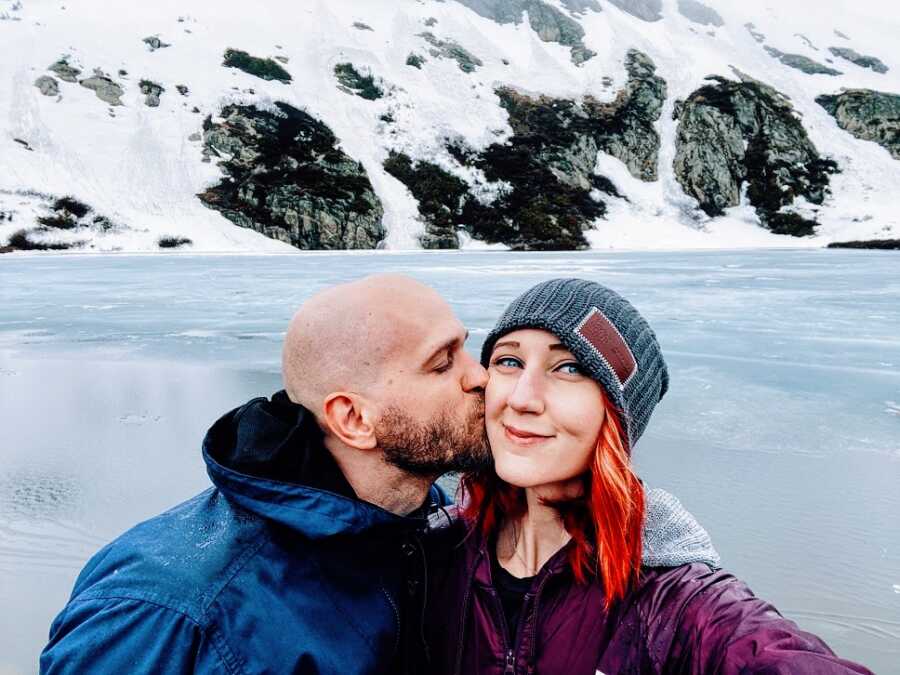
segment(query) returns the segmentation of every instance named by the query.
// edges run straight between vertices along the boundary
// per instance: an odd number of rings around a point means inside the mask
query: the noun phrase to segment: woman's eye
[[[493,365],[500,367],[504,367],[515,368],[521,367],[521,363],[519,360],[512,357],[499,357],[493,361]]]
[[[570,363],[564,363],[557,367],[557,371],[561,372],[565,374],[574,375],[584,375],[584,371],[580,365],[571,361]]]

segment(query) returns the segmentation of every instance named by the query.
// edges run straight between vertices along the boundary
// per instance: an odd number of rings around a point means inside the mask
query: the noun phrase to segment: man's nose
[[[539,414],[543,412],[544,406],[541,378],[541,374],[530,372],[524,369],[517,379],[507,399],[507,405],[517,412]]]
[[[488,372],[479,362],[466,352],[464,352],[464,357],[467,361],[462,380],[462,388],[467,392],[484,389],[488,380]]]

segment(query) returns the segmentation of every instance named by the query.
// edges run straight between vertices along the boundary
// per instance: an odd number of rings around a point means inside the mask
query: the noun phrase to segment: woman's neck
[[[521,518],[504,523],[497,539],[496,551],[499,564],[515,577],[522,578],[536,575],[546,562],[571,539],[556,509],[543,503],[541,490],[525,488],[527,510]]]

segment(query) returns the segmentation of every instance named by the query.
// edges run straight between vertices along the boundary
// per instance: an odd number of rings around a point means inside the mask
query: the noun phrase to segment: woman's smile
[[[527,447],[539,444],[548,440],[552,439],[554,435],[541,434],[512,426],[513,425],[503,424],[506,438],[517,446]]]

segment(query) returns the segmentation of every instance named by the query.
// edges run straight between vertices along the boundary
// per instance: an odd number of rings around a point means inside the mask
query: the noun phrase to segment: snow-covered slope
[[[15,232],[33,227],[56,197],[73,196],[106,220],[40,236],[80,242],[96,250],[156,250],[161,236],[190,238],[192,251],[293,251],[288,244],[236,226],[196,196],[223,178],[217,162],[204,162],[200,137],[204,119],[231,103],[253,103],[262,108],[282,100],[324,122],[336,135],[345,154],[362,164],[382,205],[387,248],[415,248],[423,228],[416,201],[404,185],[385,171],[382,164],[391,149],[434,162],[465,178],[446,150],[447,139],[461,139],[476,151],[513,134],[494,89],[503,84],[528,94],[577,99],[587,95],[610,102],[626,82],[625,53],[634,47],[651,57],[669,90],[660,119],[659,180],[645,183],[632,177],[619,160],[600,152],[598,168],[627,199],[609,199],[608,212],[586,236],[593,248],[681,248],[748,246],[819,246],[834,240],[900,237],[900,218],[895,203],[900,190],[900,164],[885,148],[846,133],[814,98],[852,87],[900,94],[900,15],[893,3],[870,0],[704,1],[721,19],[722,25],[701,24],[686,17],[696,2],[661,0],[660,20],[649,21],[626,11],[630,7],[655,5],[645,0],[544,0],[584,28],[583,45],[596,55],[577,65],[569,45],[544,41],[526,17],[501,23],[477,8],[496,6],[497,2],[441,0],[269,0],[258,4],[165,0],[149,3],[92,0],[0,0],[0,247]],[[676,129],[672,109],[714,74],[734,79],[736,69],[788,95],[817,151],[837,162],[842,172],[831,177],[831,193],[817,213],[817,235],[801,238],[775,235],[763,227],[748,204],[711,219],[684,192],[673,171]],[[44,95],[34,83],[62,56],[86,78],[98,68],[123,88],[122,105],[111,106],[86,87],[60,80],[57,95]],[[278,57],[293,81],[264,80],[221,63],[228,47],[260,57]],[[345,61],[376,76],[387,95],[373,102],[339,89],[333,67]],[[433,55],[425,31],[437,41],[457,43],[483,63],[467,73],[453,59]],[[807,74],[774,58],[765,48],[802,55],[840,71],[842,75]],[[829,53],[829,47],[847,47],[879,58],[889,69],[882,74]],[[146,78],[165,87],[158,107],[148,107],[139,83]],[[153,50],[143,39],[153,35],[171,46]],[[411,53],[427,59],[420,69],[406,64]]]

